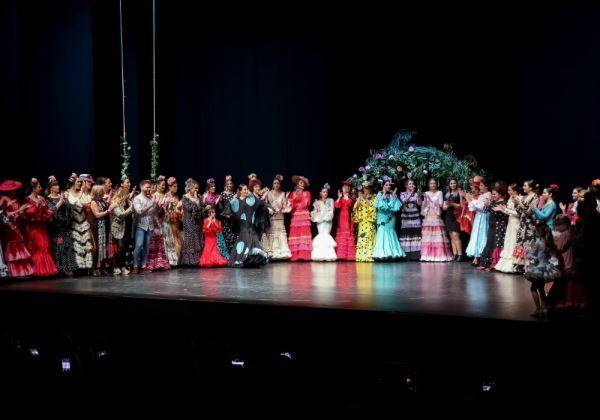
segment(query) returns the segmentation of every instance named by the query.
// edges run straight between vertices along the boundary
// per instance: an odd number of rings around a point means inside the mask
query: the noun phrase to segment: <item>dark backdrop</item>
[[[533,7],[500,5],[472,6],[408,6],[387,10],[373,6],[354,9],[292,4],[282,8],[194,5],[190,2],[157,0],[157,114],[160,139],[160,173],[183,180],[191,176],[203,182],[209,176],[220,180],[228,172],[240,183],[252,171],[268,182],[275,173],[307,175],[314,186],[325,181],[335,184],[356,171],[371,149],[385,146],[397,130],[407,127],[418,132],[417,143],[439,146],[452,142],[458,155],[472,154],[497,177],[516,182],[533,176],[542,183],[558,182],[566,189],[598,177],[600,90],[600,8],[582,5]],[[0,177],[23,179],[54,174],[62,180],[72,171],[119,177],[121,127],[118,1],[67,0],[47,2],[6,0],[0,4],[0,106],[2,155]],[[134,180],[148,177],[150,171],[149,142],[152,134],[151,1],[124,1],[127,128],[133,156],[131,170]]]

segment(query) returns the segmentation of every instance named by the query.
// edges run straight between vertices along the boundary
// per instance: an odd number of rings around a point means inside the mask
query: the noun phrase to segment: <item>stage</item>
[[[567,391],[579,396],[587,390],[580,385],[589,379],[588,364],[597,349],[587,324],[541,322],[528,317],[533,308],[527,281],[520,276],[474,270],[468,263],[328,263],[305,262],[299,263],[272,263],[261,269],[208,269],[184,268],[163,272],[123,276],[17,280],[0,284],[0,384],[20,383],[24,390],[43,379],[73,389],[120,389],[125,396],[130,389],[143,390],[162,398],[166,390],[194,397],[186,400],[195,405],[196,395],[203,395],[203,405],[218,410],[233,403],[232,409],[261,413],[269,409],[279,413],[324,411],[333,414],[366,413],[366,417],[378,417],[398,410],[443,402],[471,406],[473,402],[522,403],[535,387],[543,397]],[[567,355],[573,368],[558,375],[552,370],[530,374],[532,351],[549,345],[554,349],[535,356],[537,362],[549,367],[557,354]]]
[[[194,302],[200,305],[205,302],[284,306],[411,314],[453,316],[521,321],[533,321],[529,315],[534,308],[529,291],[529,282],[521,276],[476,270],[468,263],[430,263],[408,262],[397,263],[311,262],[277,262],[260,269],[242,269],[220,268],[208,269],[184,268],[167,271],[125,276],[17,280],[0,285],[0,293],[43,294],[50,300],[53,294],[78,296],[113,297],[143,299],[157,299]]]

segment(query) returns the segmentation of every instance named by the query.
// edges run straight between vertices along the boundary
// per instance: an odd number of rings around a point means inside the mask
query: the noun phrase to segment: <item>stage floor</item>
[[[469,263],[357,263],[341,262],[333,263],[313,262],[287,263],[272,263],[261,269],[195,269],[189,268],[127,276],[21,280],[0,283],[0,293],[61,294],[215,302],[325,308],[366,311],[453,316],[524,321],[531,321],[530,314],[534,308],[529,289],[530,283],[521,276],[475,270]]]

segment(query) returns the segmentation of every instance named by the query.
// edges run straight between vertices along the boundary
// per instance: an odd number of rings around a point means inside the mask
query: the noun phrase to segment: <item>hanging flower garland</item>
[[[150,142],[151,148],[151,180],[155,180],[157,175],[158,169],[158,162],[159,158],[158,147],[158,143],[159,135],[155,134]]]
[[[122,162],[121,167],[121,177],[128,177],[129,175],[130,153],[131,147],[128,143],[126,137],[126,133],[120,137],[121,141],[121,146],[122,150],[121,151]]]
[[[396,134],[388,146],[380,150],[371,150],[370,155],[363,166],[359,168],[360,175],[353,175],[351,181],[354,186],[360,189],[362,185],[369,184],[379,188],[388,180],[402,183],[411,178],[418,187],[426,187],[428,178],[435,177],[440,186],[446,185],[448,179],[454,177],[462,188],[468,188],[470,178],[475,175],[485,175],[485,171],[479,168],[475,159],[471,156],[467,156],[463,159],[457,158],[449,144],[445,144],[442,150],[432,147],[417,146],[413,144],[413,138],[414,132],[407,130],[402,130]]]

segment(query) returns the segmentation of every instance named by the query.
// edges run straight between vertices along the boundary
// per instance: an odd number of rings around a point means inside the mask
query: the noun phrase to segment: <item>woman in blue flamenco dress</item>
[[[382,191],[378,193],[375,202],[375,207],[377,211],[377,228],[374,253],[373,258],[380,261],[385,260],[394,260],[402,258],[406,256],[399,243],[395,228],[396,219],[395,213],[401,209],[402,205],[396,194],[396,189],[392,190],[394,184],[389,180],[385,180]]]

